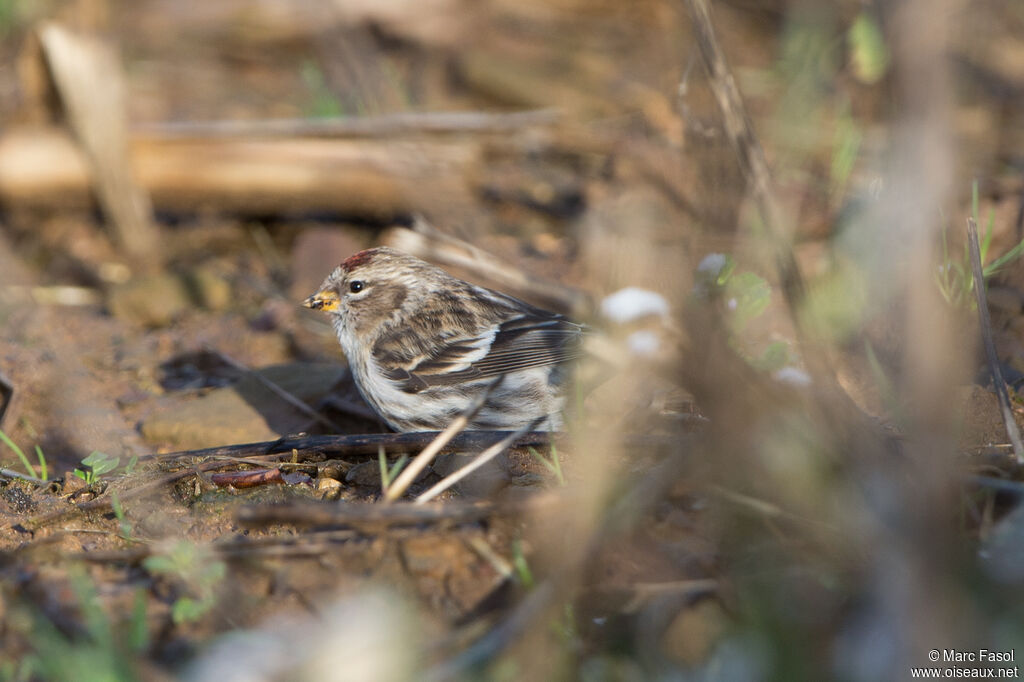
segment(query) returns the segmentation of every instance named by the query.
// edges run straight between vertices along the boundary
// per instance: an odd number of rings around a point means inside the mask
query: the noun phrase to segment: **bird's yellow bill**
[[[337,309],[339,301],[337,293],[332,291],[321,291],[314,294],[303,301],[304,306],[315,310],[332,311]]]

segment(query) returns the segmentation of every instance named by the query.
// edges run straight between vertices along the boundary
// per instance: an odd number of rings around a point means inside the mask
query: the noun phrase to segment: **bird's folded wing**
[[[559,317],[540,317],[528,314],[514,318],[474,336],[453,339],[409,369],[397,368],[386,370],[387,376],[402,385],[403,390],[417,392],[433,386],[451,385],[538,367],[559,364],[576,358],[580,355],[583,327]]]

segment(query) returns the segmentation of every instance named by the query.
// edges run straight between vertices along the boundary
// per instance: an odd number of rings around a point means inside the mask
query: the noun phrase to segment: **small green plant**
[[[955,259],[950,256],[946,231],[943,231],[943,260],[935,275],[935,281],[941,295],[952,306],[974,306],[974,300],[972,296],[974,286],[968,246],[964,243],[962,259]],[[993,235],[994,213],[990,210],[987,218],[985,232],[979,245],[980,257],[983,267],[983,276],[986,282],[1008,265],[1020,258],[1024,251],[1024,239],[1000,257],[990,263],[986,262]],[[979,201],[978,196],[978,184],[976,180],[972,187],[972,216],[978,224]]]
[[[81,467],[77,468],[73,471],[74,475],[82,479],[89,485],[93,484],[103,475],[114,471],[120,464],[120,458],[111,456],[99,451],[94,450],[88,456],[81,460]]]
[[[173,622],[177,624],[197,621],[216,604],[216,589],[226,576],[226,564],[217,558],[207,549],[184,540],[176,543],[165,552],[147,557],[143,562],[143,566],[153,575],[162,575],[179,583],[183,596],[178,597],[173,604],[171,612]]]
[[[725,286],[725,294],[731,314],[731,319],[734,331],[741,332],[749,322],[763,314],[769,305],[771,297],[771,288],[767,281],[753,272],[742,272],[733,274],[726,279]]]
[[[579,639],[579,630],[576,619],[573,604],[570,602],[566,602],[562,612],[561,617],[554,620],[551,625],[556,636],[560,637],[565,645],[571,645]]]
[[[834,205],[838,206],[844,198],[846,189],[859,156],[860,150],[863,140],[863,134],[857,124],[850,110],[850,105],[848,101],[843,101],[839,107],[837,116],[830,170],[830,187],[829,196]]]
[[[525,589],[530,589],[535,585],[535,581],[525,555],[523,545],[521,540],[517,539],[512,542],[513,557],[512,563],[519,581]]]
[[[407,454],[402,454],[392,467],[389,468],[385,452],[382,445],[378,450],[378,461],[381,480],[381,485],[382,491],[386,493],[391,484],[404,468],[409,459]]]
[[[39,465],[39,469],[38,473],[30,462],[22,449],[15,443],[0,429],[0,440],[15,453],[30,476],[44,481],[48,479],[48,468],[44,453],[38,445],[34,446]]]
[[[796,359],[788,342],[784,341],[774,341],[765,348],[760,357],[754,358],[751,362],[756,368],[766,372],[774,372],[788,365],[796,363]]]
[[[42,613],[31,613],[31,641],[34,652],[23,658],[16,679],[43,679],[58,682],[126,682],[139,679],[134,661],[149,642],[146,618],[146,593],[144,589],[136,590],[134,607],[130,619],[126,622],[114,623],[101,604],[95,585],[81,566],[69,571],[71,587],[79,607],[84,627],[82,636],[70,638],[62,632]]]
[[[120,457],[111,456],[99,451],[94,451],[81,461],[81,466],[74,470],[72,474],[84,480],[89,486],[98,481],[101,476],[112,472],[120,466]],[[133,455],[123,469],[124,474],[131,474],[138,462],[138,456]]]
[[[750,322],[764,314],[771,301],[771,285],[764,279],[752,271],[736,272],[736,263],[731,256],[723,254],[711,254],[704,259],[698,268],[693,296],[698,299],[720,298],[725,304],[725,318],[732,331],[731,343],[734,350],[747,360],[751,365],[763,371],[774,371],[794,361],[789,343],[783,341],[773,341],[757,356],[752,355],[740,345],[741,337]]]
[[[528,450],[532,457],[545,467],[548,471],[554,475],[560,486],[565,486],[566,482],[562,471],[559,457],[556,445],[552,442],[551,447],[551,455],[549,459],[530,446]]]
[[[142,542],[132,534],[133,530],[132,522],[128,519],[122,504],[116,492],[113,492],[111,498],[112,509],[119,524],[119,531],[118,536],[123,539],[132,542]]]

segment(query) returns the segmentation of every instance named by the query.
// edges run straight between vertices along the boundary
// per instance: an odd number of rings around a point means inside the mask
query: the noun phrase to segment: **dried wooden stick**
[[[160,211],[193,211],[200,205],[227,211],[251,212],[314,211],[338,211],[393,215],[423,208],[416,197],[450,197],[456,201],[468,193],[467,176],[480,156],[483,144],[473,138],[387,139],[330,139],[310,137],[234,138],[153,138],[135,134],[128,140],[128,153],[139,182]],[[6,127],[0,135],[0,199],[5,205],[45,208],[92,208],[90,163],[74,140],[61,128]]]
[[[1018,464],[1024,463],[1024,444],[1022,444],[1020,431],[1014,418],[1011,404],[999,364],[991,329],[991,324],[986,295],[986,290],[981,260],[977,228],[973,217],[969,217],[967,221],[968,246],[978,311],[979,323],[991,374],[1000,406],[1006,430],[1012,444]]]
[[[555,108],[512,112],[457,111],[453,112],[398,112],[371,116],[304,119],[282,119],[247,121],[178,121],[146,124],[134,127],[133,131],[172,138],[183,137],[311,136],[316,137],[389,137],[406,134],[495,133],[510,132],[529,127],[555,124],[561,115]]]
[[[427,446],[437,438],[438,432],[426,432],[307,436],[244,444],[231,445],[161,454],[157,453],[144,454],[139,457],[140,461],[168,461],[187,458],[230,457],[234,458],[263,457],[270,455],[291,456],[293,451],[301,454],[313,452],[335,455],[358,456],[377,456],[379,447],[383,447],[391,454],[417,451]],[[507,436],[509,431],[480,431],[461,432],[442,448],[442,452],[473,450],[487,447]],[[559,433],[543,432],[534,432],[523,435],[518,444],[522,446],[539,446],[548,444],[559,437]]]
[[[137,264],[145,266],[157,264],[161,251],[157,248],[159,235],[152,219],[152,208],[148,195],[136,180],[129,156],[125,88],[122,70],[110,47],[92,38],[74,34],[56,24],[46,24],[39,33],[39,39],[69,124],[85,151],[90,164],[96,193],[117,239]]]

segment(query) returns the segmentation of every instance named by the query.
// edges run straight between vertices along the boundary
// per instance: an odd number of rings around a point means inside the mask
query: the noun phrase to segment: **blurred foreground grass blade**
[[[40,478],[25,454],[20,447],[9,438],[6,433],[0,430],[0,440],[11,449],[13,450],[25,468],[32,477]],[[45,472],[45,465],[43,462],[43,469]]]

